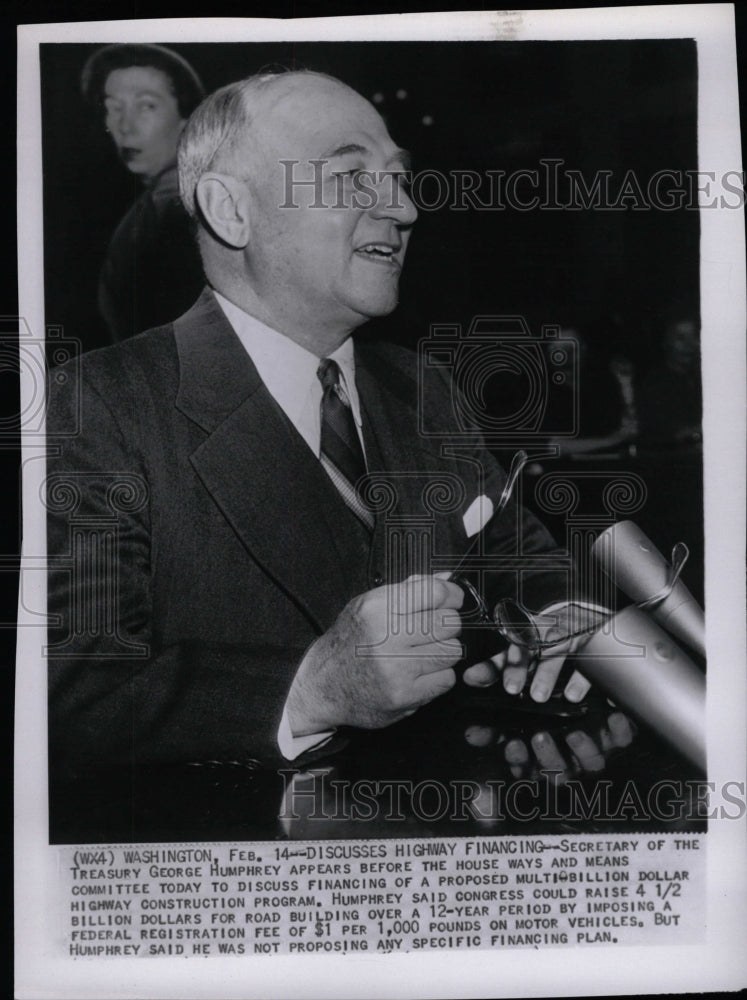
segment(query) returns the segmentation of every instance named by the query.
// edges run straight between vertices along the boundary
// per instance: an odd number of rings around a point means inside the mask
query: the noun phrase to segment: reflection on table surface
[[[253,761],[208,761],[144,767],[98,775],[50,793],[51,841],[55,843],[111,843],[291,839],[328,839],[580,833],[704,832],[706,825],[702,774],[655,735],[638,725],[601,695],[593,694],[579,707],[554,699],[544,707],[493,690],[459,691],[385,731],[341,733],[308,764],[269,769]]]

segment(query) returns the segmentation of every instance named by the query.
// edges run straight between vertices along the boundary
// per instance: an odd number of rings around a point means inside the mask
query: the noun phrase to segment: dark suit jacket
[[[206,291],[192,309],[175,323],[89,355],[51,374],[48,416],[48,540],[50,563],[50,758],[54,767],[75,773],[83,766],[140,761],[217,759],[277,761],[276,733],[295,670],[310,644],[327,629],[352,597],[383,582],[397,582],[413,572],[441,568],[468,546],[462,515],[478,494],[498,495],[506,476],[475,435],[456,430],[452,408],[459,403],[440,374],[419,379],[412,353],[379,344],[356,346],[357,374],[377,522],[372,539],[362,530],[314,456],[272,398],[210,292]],[[561,595],[565,579],[553,570],[556,551],[549,535],[534,519],[510,507],[488,533],[493,594],[517,593],[536,608]]]

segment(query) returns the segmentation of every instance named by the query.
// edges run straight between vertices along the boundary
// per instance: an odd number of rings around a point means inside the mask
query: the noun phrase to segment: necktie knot
[[[333,394],[350,410],[350,401],[341,378],[341,371],[338,364],[334,360],[328,359],[322,359],[317,370],[317,376],[320,380],[325,398],[329,397],[330,394]]]
[[[332,389],[339,385],[340,375],[340,371],[339,367],[335,361],[327,358],[321,360],[317,370],[317,375],[324,390]]]

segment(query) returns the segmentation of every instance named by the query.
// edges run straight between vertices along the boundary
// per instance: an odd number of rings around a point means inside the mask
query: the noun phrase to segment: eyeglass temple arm
[[[677,542],[672,550],[671,563],[668,569],[666,584],[661,590],[644,601],[638,602],[636,606],[641,610],[649,610],[656,607],[662,603],[669,597],[673,590],[689,557],[689,547],[683,542]]]
[[[451,573],[449,578],[452,582],[460,572],[466,561],[473,553],[480,538],[484,536],[485,531],[492,522],[506,507],[511,498],[518,478],[528,460],[527,451],[519,450],[513,456],[505,484],[493,513],[479,531],[475,533],[470,544],[461,559],[458,565]]]
[[[521,602],[511,599],[506,599],[495,606],[493,617],[497,627],[504,637],[512,641],[505,633],[513,627],[506,623],[503,613],[509,606],[520,611],[535,632],[536,642],[527,647],[536,651],[545,648],[550,648],[559,642],[579,637],[595,630],[602,624],[598,622],[570,632],[560,640],[545,641],[541,638],[531,612]],[[649,610],[656,607],[665,601],[672,592],[689,557],[689,549],[685,542],[677,542],[673,548],[665,586],[658,592],[646,600],[635,604],[639,610]],[[585,607],[589,611],[596,610],[573,601],[569,601],[566,606],[576,605]]]

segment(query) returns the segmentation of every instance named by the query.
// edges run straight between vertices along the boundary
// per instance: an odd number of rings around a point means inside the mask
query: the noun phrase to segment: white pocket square
[[[492,501],[485,495],[479,495],[471,504],[463,517],[464,526],[467,537],[471,537],[483,529],[493,515],[494,509]]]

